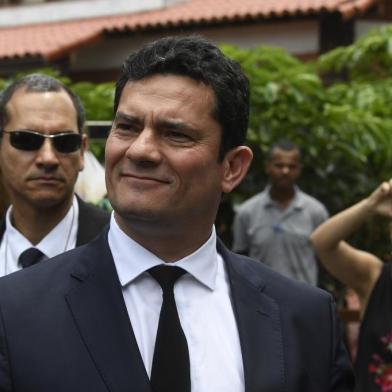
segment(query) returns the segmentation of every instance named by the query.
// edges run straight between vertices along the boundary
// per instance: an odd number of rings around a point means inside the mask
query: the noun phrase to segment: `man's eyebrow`
[[[157,124],[159,127],[169,129],[175,131],[183,131],[195,133],[198,132],[198,129],[187,123],[183,121],[179,120],[158,119]],[[126,114],[122,112],[117,112],[113,121],[113,123],[117,123],[122,121],[131,124],[141,124],[144,120],[136,116],[130,114]]]
[[[193,132],[197,132],[197,129],[189,124],[182,121],[171,120],[167,120],[163,119],[159,121],[159,125],[162,127],[167,128],[171,130],[186,131]]]
[[[132,115],[128,115],[121,112],[117,112],[114,119],[114,122],[124,121],[130,123],[139,123],[142,121],[137,117]]]

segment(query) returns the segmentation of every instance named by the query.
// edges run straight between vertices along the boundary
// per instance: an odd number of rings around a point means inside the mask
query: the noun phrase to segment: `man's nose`
[[[283,166],[282,171],[284,174],[288,174],[290,172],[290,168],[287,166]]]
[[[57,165],[59,160],[54,147],[50,139],[46,138],[44,142],[37,152],[37,159],[36,157],[37,164],[46,165]]]
[[[158,163],[161,159],[161,148],[159,136],[152,130],[148,128],[145,128],[133,139],[128,149],[126,154],[128,158],[140,162],[145,162]]]

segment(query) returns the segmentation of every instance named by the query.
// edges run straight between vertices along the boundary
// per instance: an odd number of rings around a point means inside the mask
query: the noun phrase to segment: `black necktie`
[[[18,261],[22,266],[24,268],[28,267],[40,261],[44,256],[44,255],[41,251],[36,248],[31,247],[33,248],[29,248],[20,254]]]
[[[157,266],[149,270],[150,274],[155,278],[162,288],[163,292],[163,301],[159,321],[155,345],[151,376],[151,384],[153,392],[191,392],[190,372],[189,353],[186,338],[181,326],[178,314],[173,291],[174,284],[178,278],[186,272],[180,267]]]

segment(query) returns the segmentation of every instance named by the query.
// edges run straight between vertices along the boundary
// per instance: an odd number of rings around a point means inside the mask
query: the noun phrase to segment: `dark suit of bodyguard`
[[[160,39],[128,57],[116,89],[115,108],[116,115],[106,148],[106,177],[109,197],[114,209],[109,231],[105,231],[93,242],[0,280],[0,392],[85,391],[186,392],[197,391],[263,392],[288,391],[293,392],[352,391],[353,378],[330,296],[320,290],[286,279],[253,260],[231,253],[216,239],[213,225],[222,192],[230,192],[245,176],[252,157],[251,151],[243,145],[248,123],[248,84],[238,65],[225,57],[215,46],[198,37]]]

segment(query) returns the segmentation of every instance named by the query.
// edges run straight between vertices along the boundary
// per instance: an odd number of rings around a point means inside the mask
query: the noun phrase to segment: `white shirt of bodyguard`
[[[223,259],[216,251],[216,235],[213,227],[212,234],[206,243],[190,255],[170,265],[180,266],[188,272],[179,278],[174,287],[175,298],[181,324],[187,339],[190,361],[192,392],[241,392],[245,391],[242,357],[237,327],[230,298],[230,287]],[[146,270],[165,262],[134,241],[121,230],[112,215],[108,237],[109,244],[122,288],[122,292],[136,339],[147,373],[151,375],[154,348],[162,300],[162,289]]]
[[[71,249],[75,248],[78,229],[78,222],[79,208],[76,196],[74,196],[72,205],[66,215],[39,243],[34,245],[26,238],[12,225],[11,220],[12,206],[9,207],[6,213],[6,228],[0,246],[0,277],[19,270],[22,268],[18,263],[18,259],[21,253],[32,246],[43,252],[47,259]]]

